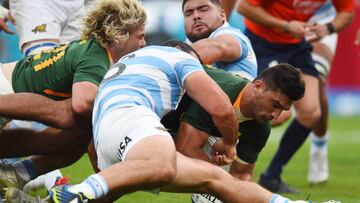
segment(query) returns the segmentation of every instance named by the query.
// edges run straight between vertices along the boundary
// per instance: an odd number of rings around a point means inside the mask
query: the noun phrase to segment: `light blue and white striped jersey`
[[[241,48],[241,54],[238,59],[230,62],[222,62],[220,61],[213,64],[215,67],[223,69],[232,73],[240,75],[250,80],[254,79],[257,75],[257,63],[255,54],[252,47],[249,39],[238,29],[231,26],[226,21],[224,24],[212,33],[209,37],[210,38],[225,34],[229,34],[235,37],[236,40],[238,41]]]
[[[131,53],[120,59],[106,74],[100,86],[94,103],[93,116],[93,131],[95,135],[102,116],[114,109],[126,106],[137,106],[139,105],[147,107],[157,114],[160,118],[168,112],[176,108],[181,98],[184,91],[183,86],[185,80],[187,76],[196,71],[204,71],[202,65],[191,55],[175,48],[162,46],[149,46]]]
[[[314,23],[325,24],[332,21],[335,17],[337,13],[335,8],[333,5],[331,0],[327,0],[316,12],[310,19],[309,22]]]

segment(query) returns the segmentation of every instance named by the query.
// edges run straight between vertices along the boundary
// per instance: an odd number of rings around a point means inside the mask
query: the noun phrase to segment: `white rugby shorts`
[[[10,9],[16,20],[16,24],[15,26],[19,36],[19,48],[21,48],[24,43],[36,40],[45,39],[59,39],[61,44],[66,44],[74,40],[79,39],[80,35],[79,24],[80,26],[79,18],[84,12],[84,0],[30,0],[10,0]]]
[[[160,122],[160,118],[150,109],[142,106],[134,106],[130,107],[124,107],[113,110],[105,114],[100,121],[97,134],[96,134],[95,146],[98,158],[98,166],[100,170],[102,170],[114,164],[126,159],[126,156],[129,150],[140,141],[147,137],[155,135],[170,136],[168,132]]]

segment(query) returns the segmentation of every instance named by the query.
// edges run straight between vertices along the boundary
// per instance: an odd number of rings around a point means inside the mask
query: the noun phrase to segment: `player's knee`
[[[311,128],[313,127],[320,118],[321,114],[320,108],[313,109],[308,111],[297,112],[297,118],[300,123],[306,127]]]
[[[281,112],[281,113],[277,118],[272,120],[271,123],[272,127],[274,127],[278,126],[282,124],[291,118],[292,114],[291,110],[287,111],[285,111]]]

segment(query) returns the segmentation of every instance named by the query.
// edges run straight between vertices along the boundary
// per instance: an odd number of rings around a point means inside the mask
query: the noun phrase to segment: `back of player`
[[[117,130],[112,128],[113,122],[105,122],[110,120],[120,114],[124,116],[122,120],[126,119],[125,115],[131,114],[136,110],[141,114],[147,115],[147,119],[155,115],[160,118],[169,111],[175,109],[184,91],[183,84],[186,77],[194,71],[203,71],[199,62],[192,56],[175,48],[160,46],[148,46],[125,56],[113,67],[109,70],[100,86],[94,105],[93,116],[93,127],[95,147],[97,151],[99,168],[103,169],[108,166],[123,160],[131,146],[137,143],[143,137],[133,137],[131,144],[119,152],[118,147],[123,141],[123,136],[118,136],[118,133],[111,133]],[[142,133],[153,131],[154,122],[149,121],[146,126],[150,127],[142,127]],[[158,123],[159,128],[155,134],[159,134],[163,128],[158,118]],[[130,117],[134,123],[141,118],[137,119]],[[111,134],[117,135],[116,137],[108,136]],[[131,111],[126,114],[125,111]]]
[[[89,81],[98,86],[111,63],[110,62],[106,50],[102,47],[93,39],[83,40],[75,41],[67,45],[56,47],[52,49],[44,51],[39,54],[28,56],[19,61],[13,71],[12,76],[12,85],[15,92],[32,92],[40,94],[56,100],[59,100],[71,97],[72,87],[73,83],[84,81]]]

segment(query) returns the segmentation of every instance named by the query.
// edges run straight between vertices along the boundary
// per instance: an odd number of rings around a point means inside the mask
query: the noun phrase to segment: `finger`
[[[218,155],[216,155],[212,157],[213,162],[217,165],[219,165],[219,159]]]
[[[216,151],[213,146],[211,149],[210,155],[211,153],[211,156],[215,156],[217,152]]]
[[[16,22],[15,18],[11,12],[9,10],[9,19],[13,25],[16,25]]]
[[[225,166],[226,160],[225,162],[226,156],[222,155],[220,155],[219,158],[219,165],[223,166],[224,164]]]
[[[9,29],[8,25],[5,23],[1,26],[4,31],[9,34],[15,34],[15,32]]]
[[[224,165],[223,159],[223,155],[216,155],[214,158],[214,163],[215,161],[216,165],[220,166]]]

